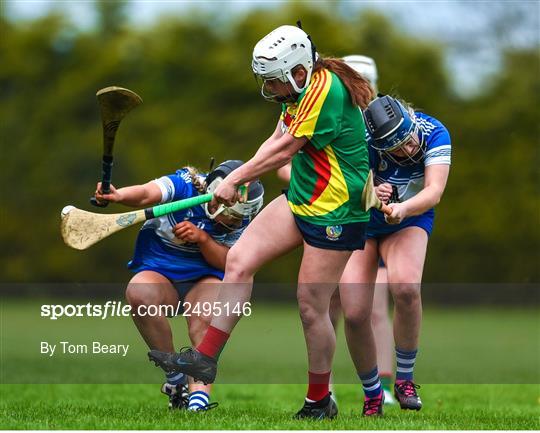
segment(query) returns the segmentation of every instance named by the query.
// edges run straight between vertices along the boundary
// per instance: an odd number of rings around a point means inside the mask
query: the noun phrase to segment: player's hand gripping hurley
[[[370,169],[362,195],[362,207],[364,211],[368,211],[371,207],[379,210],[387,215],[392,215],[392,208],[383,203],[377,196],[375,192],[373,176],[373,173]]]
[[[101,192],[107,195],[110,191],[110,187],[112,174],[113,158],[113,151],[116,133],[122,119],[134,108],[142,103],[141,97],[132,91],[121,87],[112,86],[99,90],[96,94],[100,108],[103,130],[103,146],[102,169]],[[89,199],[92,205],[99,207],[107,207],[108,201],[99,202],[93,197]]]

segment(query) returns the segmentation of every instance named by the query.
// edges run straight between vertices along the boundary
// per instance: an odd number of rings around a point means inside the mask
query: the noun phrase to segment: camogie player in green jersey
[[[387,273],[384,263],[379,262],[374,293],[373,306],[371,321],[377,348],[377,361],[384,394],[384,405],[397,404],[390,389],[393,373],[393,359],[394,347],[392,325],[389,314],[389,307]],[[377,92],[378,71],[374,59],[361,55],[350,55],[343,58],[346,64],[350,66],[370,83],[375,92]],[[343,314],[339,290],[337,286],[330,302],[330,319],[336,332],[340,318]],[[356,268],[355,264],[350,259],[340,281],[341,286],[358,284]],[[291,164],[289,163],[277,170],[278,177],[289,184],[291,177]],[[345,332],[349,332],[348,323],[349,319],[345,313]],[[332,383],[329,388],[332,390]]]
[[[319,57],[310,37],[299,27],[281,26],[259,41],[254,48],[252,67],[265,99],[282,104],[282,112],[275,131],[259,148],[255,155],[241,167],[229,174],[214,192],[214,199],[229,207],[239,200],[238,186],[284,165],[292,159],[291,183],[287,194],[276,198],[255,218],[228,254],[224,278],[218,299],[223,304],[240,304],[249,301],[255,273],[262,265],[303,245],[303,256],[298,278],[297,298],[307,346],[309,384],[306,399],[296,418],[334,418],[337,414],[337,408],[329,393],[330,374],[336,339],[329,315],[330,299],[352,252],[364,248],[366,226],[370,215],[361,208],[361,196],[368,174],[369,164],[364,122],[359,108],[365,108],[374,95],[369,83],[341,60]],[[240,316],[236,315],[220,315],[214,317],[201,343],[195,348],[189,348],[178,353],[150,351],[149,358],[168,371],[178,371],[205,382],[214,382],[218,358]],[[377,371],[374,341],[371,326],[352,326],[348,338],[368,344],[363,351],[350,351],[359,377],[369,375],[370,385],[364,388],[368,399],[381,393],[379,377],[370,374]],[[353,312],[363,294],[359,284],[357,290],[342,291],[341,301]]]

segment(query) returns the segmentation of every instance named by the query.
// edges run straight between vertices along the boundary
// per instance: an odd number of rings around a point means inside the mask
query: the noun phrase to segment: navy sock
[[[413,376],[415,361],[416,361],[417,349],[412,351],[406,351],[396,348],[396,359],[397,363],[396,374],[396,381],[413,380]]]
[[[364,374],[358,373],[358,376],[362,382],[363,389],[365,394],[366,398],[374,398],[379,397],[382,391],[382,386],[379,378],[377,366],[371,371]]]

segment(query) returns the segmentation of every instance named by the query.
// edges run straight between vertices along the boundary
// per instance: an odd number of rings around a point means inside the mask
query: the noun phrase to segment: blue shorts
[[[175,278],[175,275],[162,269],[158,267],[146,266],[139,266],[135,269],[131,268],[134,273],[138,273],[144,271],[152,271],[160,274],[168,279],[173,285],[177,291],[182,301],[186,295],[197,282],[204,277],[214,277],[220,280],[224,279],[223,278],[223,274],[217,274],[209,272],[205,273],[202,273],[195,278],[186,280],[180,279]]]
[[[367,238],[369,239],[373,238],[378,239],[394,233],[404,228],[414,226],[419,227],[426,231],[428,238],[431,234],[433,229],[434,217],[434,211],[432,208],[423,214],[407,218],[399,224],[393,225],[389,224],[385,221],[384,216],[380,211],[373,209],[371,211],[371,218],[367,230]]]
[[[345,250],[350,251],[363,249],[366,241],[366,231],[367,223],[361,222],[330,226],[324,225],[318,225],[310,223],[294,215],[295,222],[305,241],[310,245],[317,248],[335,250]]]
[[[183,302],[187,294],[193,287],[198,281],[199,280],[193,280],[191,281],[183,281],[179,282],[171,281],[171,282],[178,293],[180,298],[181,302]]]
[[[224,275],[223,271],[213,267],[207,263],[201,253],[188,253],[177,250],[167,245],[156,236],[153,230],[147,229],[143,229],[139,233],[133,258],[128,264],[128,268],[133,272],[136,273],[146,270],[154,271],[164,276],[174,283],[179,282],[192,282],[197,281],[205,276],[214,276],[222,281]]]
[[[173,280],[166,275],[159,269],[155,269],[146,267],[148,268],[142,268],[136,272],[139,272],[145,270],[152,271],[160,274],[167,278],[171,283],[177,292],[179,296],[179,301],[183,304],[186,296],[188,293],[200,279],[206,276],[210,276],[215,277],[221,280],[223,279],[218,277],[214,275],[203,275],[199,278],[187,281],[177,281]],[[182,313],[183,311],[183,305],[182,307]]]

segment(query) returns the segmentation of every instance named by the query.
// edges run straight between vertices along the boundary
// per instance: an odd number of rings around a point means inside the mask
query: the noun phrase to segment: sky
[[[375,9],[391,18],[398,27],[413,35],[438,40],[447,47],[446,63],[456,90],[463,94],[476,92],[500,66],[500,47],[540,46],[540,1],[518,0],[468,0],[395,0],[347,1],[341,0],[337,6],[343,14],[365,8]],[[228,15],[242,13],[254,7],[276,8],[286,1],[223,1],[131,0],[129,7],[130,20],[139,25],[150,25],[162,15],[184,14],[193,7],[212,10],[219,8],[220,13]],[[37,18],[56,8],[63,10],[80,29],[90,28],[94,23],[93,0],[38,1],[34,0],[3,0],[3,12],[12,20]],[[319,1],[322,5],[330,3]]]

